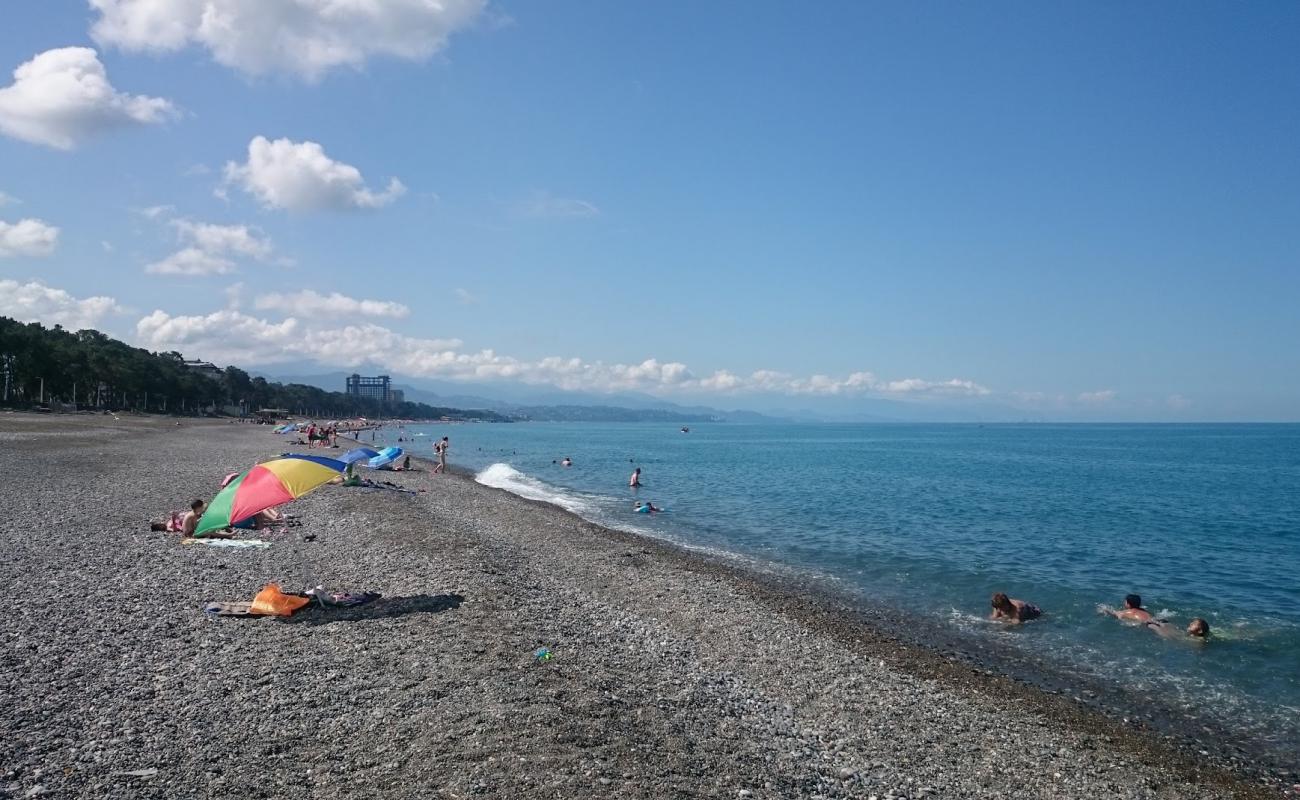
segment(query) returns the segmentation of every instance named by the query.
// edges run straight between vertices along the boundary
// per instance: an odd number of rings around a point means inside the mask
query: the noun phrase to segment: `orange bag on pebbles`
[[[295,612],[310,602],[310,598],[284,594],[278,585],[272,583],[265,586],[256,596],[252,602],[249,613],[256,615],[290,616]]]

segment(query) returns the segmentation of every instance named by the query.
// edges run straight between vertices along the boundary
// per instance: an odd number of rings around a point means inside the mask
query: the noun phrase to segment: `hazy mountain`
[[[409,401],[467,409],[482,409],[538,420],[661,421],[697,422],[712,419],[749,423],[806,422],[883,423],[914,422],[1003,422],[1042,421],[1041,415],[986,401],[927,402],[841,396],[801,398],[800,408],[788,408],[789,396],[745,396],[746,408],[727,410],[703,404],[682,404],[638,392],[594,393],[507,382],[483,382],[467,383],[392,375],[394,388],[402,390]],[[335,391],[343,391],[349,371],[312,374],[265,376],[283,382],[301,383]],[[373,369],[361,374],[377,374]]]

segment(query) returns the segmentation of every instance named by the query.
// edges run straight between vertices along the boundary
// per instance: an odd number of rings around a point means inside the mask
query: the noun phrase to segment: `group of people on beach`
[[[337,440],[338,430],[337,425],[323,426],[318,426],[313,422],[305,429],[306,443],[310,449],[318,446],[336,448],[338,447]]]
[[[1124,599],[1123,609],[1115,609],[1105,605],[1098,605],[1098,612],[1132,625],[1140,625],[1165,638],[1184,638],[1195,641],[1204,641],[1210,634],[1210,624],[1203,618],[1193,618],[1184,630],[1167,620],[1158,618],[1143,606],[1141,595],[1129,593]],[[1016,624],[1035,619],[1044,614],[1038,606],[1023,600],[1012,598],[1002,592],[992,594],[990,619]]]

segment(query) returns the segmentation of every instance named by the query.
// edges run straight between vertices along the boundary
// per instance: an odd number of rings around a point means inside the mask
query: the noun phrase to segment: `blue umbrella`
[[[389,466],[394,461],[403,455],[403,448],[395,447],[386,447],[368,461],[366,465],[373,469],[379,469]]]
[[[370,459],[380,455],[379,452],[369,448],[359,447],[350,450],[337,459],[345,464],[351,464],[358,461]]]

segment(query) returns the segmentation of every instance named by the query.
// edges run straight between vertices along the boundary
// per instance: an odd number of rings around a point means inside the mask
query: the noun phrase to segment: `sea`
[[[1001,670],[1059,687],[1084,701],[1165,725],[1291,772],[1300,771],[1300,425],[801,424],[797,425],[675,424],[518,423],[407,426],[383,431],[387,445],[400,435],[410,452],[429,457],[435,439],[449,435],[451,464],[472,470],[480,483],[561,507],[592,521],[832,587],[870,609],[884,609],[925,635],[968,644],[960,649],[992,656]],[[1213,633],[1204,644],[1165,638],[1101,615],[1098,606],[1119,606],[1127,593],[1140,594],[1147,609],[1183,628],[1193,616],[1208,619]],[[1045,611],[1041,619],[1014,628],[987,621],[990,594],[998,590],[1034,603]],[[667,511],[651,515],[634,512],[636,500],[647,500]],[[626,485],[634,467],[642,468],[642,489]]]

